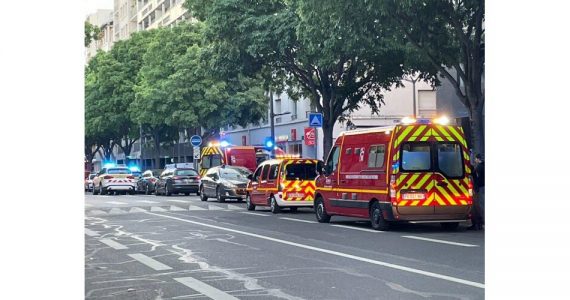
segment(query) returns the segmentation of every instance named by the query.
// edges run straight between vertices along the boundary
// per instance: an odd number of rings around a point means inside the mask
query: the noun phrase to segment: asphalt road
[[[317,223],[312,209],[302,208],[296,213],[285,211],[274,216],[268,209],[257,207],[255,212],[247,212],[245,204],[229,200],[225,203],[203,202],[196,196],[158,196],[136,195],[94,196],[89,193],[85,195],[85,298],[90,299],[484,299],[484,232],[465,231],[467,224],[462,224],[458,231],[446,231],[436,224],[405,224],[386,232],[373,231],[366,220],[350,218],[333,217],[330,224]]]

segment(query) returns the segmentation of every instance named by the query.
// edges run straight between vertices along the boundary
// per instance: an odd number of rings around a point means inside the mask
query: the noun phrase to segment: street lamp
[[[270,96],[270,119],[271,135],[271,139],[274,144],[275,144],[275,131],[274,117],[284,115],[291,114],[291,112],[287,112],[276,114],[274,112],[273,95],[271,91],[269,92]],[[271,158],[275,158],[275,145],[271,148]]]

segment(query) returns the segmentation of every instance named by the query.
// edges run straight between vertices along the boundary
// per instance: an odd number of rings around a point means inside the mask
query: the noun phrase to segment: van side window
[[[262,167],[258,167],[255,172],[253,176],[252,175],[252,180],[253,182],[257,182],[259,179],[260,174],[262,169]]]
[[[264,181],[262,180],[267,180],[270,166],[269,164],[266,164],[263,168],[261,175],[261,180]]]
[[[368,167],[371,168],[379,168],[383,167],[384,163],[385,151],[385,145],[372,145],[369,150],[368,159]]]
[[[352,154],[352,148],[348,148],[345,150],[345,154],[348,155]]]
[[[334,146],[329,155],[326,165],[327,172],[334,172],[336,169],[338,164],[340,151],[338,146]]]
[[[278,176],[278,170],[279,164],[273,164],[275,165],[271,165],[269,172],[269,180],[275,180]]]

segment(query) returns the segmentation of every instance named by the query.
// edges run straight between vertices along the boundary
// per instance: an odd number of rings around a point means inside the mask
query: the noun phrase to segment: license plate
[[[408,194],[403,194],[402,197],[405,200],[421,200],[425,199],[425,194],[417,193],[406,193]]]

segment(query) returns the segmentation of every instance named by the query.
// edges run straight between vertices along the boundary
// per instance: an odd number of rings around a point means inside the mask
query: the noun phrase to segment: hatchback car
[[[188,196],[191,193],[196,193],[198,196],[200,181],[200,177],[197,171],[191,168],[174,168],[170,169],[166,169],[163,171],[155,185],[155,195],[163,194],[170,197],[173,194],[183,193]]]
[[[248,174],[239,167],[228,166],[222,165],[223,166],[214,167],[209,169],[202,180],[200,187],[200,195],[202,201],[207,201],[208,197],[215,197],[218,202],[223,202],[229,198],[237,199],[238,202],[242,202],[246,195],[246,188],[248,180],[247,178]]]
[[[87,178],[86,177],[85,182],[84,186],[86,192],[87,191],[88,192],[93,190],[93,178],[97,176],[97,174],[91,173],[93,174],[89,174]]]
[[[162,170],[158,169],[154,169],[152,170],[148,170],[142,173],[141,177],[138,180],[136,184],[136,192],[146,193],[144,194],[148,195],[152,194],[155,190],[155,185],[162,171]]]

